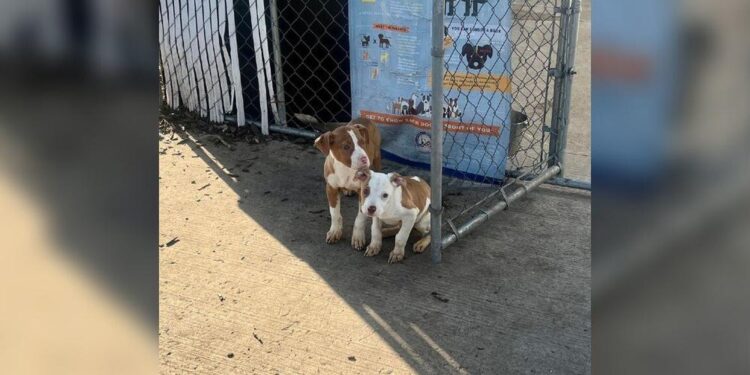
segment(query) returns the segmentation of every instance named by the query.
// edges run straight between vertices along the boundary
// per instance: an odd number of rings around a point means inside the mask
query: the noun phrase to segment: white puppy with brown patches
[[[430,199],[430,186],[423,180],[418,177],[404,177],[396,173],[386,174],[364,170],[357,172],[356,178],[363,183],[360,189],[360,212],[372,218],[371,235],[371,241],[365,253],[366,256],[374,256],[380,252],[382,244],[382,224],[395,225],[400,224],[400,229],[396,235],[394,248],[390,254],[388,262],[393,263],[401,261],[404,257],[406,243],[413,228],[424,236],[413,245],[413,252],[422,253],[430,245],[430,215],[429,211]]]
[[[326,183],[326,191],[331,219],[331,225],[326,237],[326,243],[335,243],[342,237],[343,229],[343,221],[340,208],[340,193],[345,190],[358,191],[360,183],[355,178],[356,170],[371,167],[377,170],[381,168],[380,134],[376,126],[367,119],[359,118],[345,125],[323,134],[315,140],[315,145],[326,157],[324,164],[324,176]],[[352,246],[358,250],[364,248],[366,241],[365,234],[366,216],[361,213],[356,217],[352,238]]]

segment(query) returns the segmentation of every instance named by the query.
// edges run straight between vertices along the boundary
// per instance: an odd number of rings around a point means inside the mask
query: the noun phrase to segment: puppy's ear
[[[391,173],[390,178],[391,184],[395,187],[403,186],[405,185],[405,181],[403,177],[399,174],[394,172],[395,173]]]
[[[365,170],[361,170],[357,171],[355,175],[355,179],[361,182],[366,182],[370,177],[370,171],[366,169]]]
[[[325,155],[329,154],[331,144],[333,144],[334,136],[330,131],[325,133],[320,136],[315,140],[314,145],[317,148]]]
[[[366,144],[367,143],[369,142],[369,136],[367,130],[367,129],[364,125],[360,124],[354,124],[353,126],[355,129],[360,135]]]

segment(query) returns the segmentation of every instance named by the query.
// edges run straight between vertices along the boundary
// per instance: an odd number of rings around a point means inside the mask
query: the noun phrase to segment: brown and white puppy
[[[324,165],[324,176],[326,183],[326,191],[331,219],[331,225],[326,237],[326,243],[335,243],[342,237],[343,225],[343,219],[340,212],[340,193],[345,190],[358,191],[361,183],[355,179],[356,170],[372,168],[378,171],[381,167],[381,154],[380,147],[381,139],[379,131],[373,123],[366,119],[358,118],[346,125],[323,134],[315,140],[315,145],[326,157]],[[363,248],[365,244],[365,233],[366,215],[359,213],[356,218],[352,237],[352,246],[358,250]]]
[[[395,245],[389,257],[388,263],[400,262],[403,258],[405,245],[412,229],[416,229],[423,237],[413,245],[413,252],[422,253],[430,245],[430,214],[429,210],[431,191],[430,186],[423,180],[418,177],[403,177],[396,173],[387,174],[369,171],[359,171],[356,178],[362,182],[360,193],[360,213],[372,217],[371,236],[371,241],[365,253],[366,256],[374,256],[381,251],[383,231],[382,224],[395,225],[400,224],[400,228],[395,238]]]

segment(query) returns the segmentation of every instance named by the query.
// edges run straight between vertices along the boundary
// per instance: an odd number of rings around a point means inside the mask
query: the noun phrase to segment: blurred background
[[[597,0],[592,2],[592,75],[593,297],[593,369],[594,373],[631,374],[749,373],[750,369],[750,296],[747,273],[750,268],[750,168],[749,86],[750,46],[747,41],[749,1],[633,0],[629,1]],[[157,116],[159,100],[156,1],[94,0],[5,1],[0,6],[0,233],[6,258],[0,267],[0,356],[4,373],[144,373],[156,371],[158,219]]]
[[[593,369],[594,373],[633,374],[749,373],[750,369],[750,293],[747,288],[750,265],[750,168],[750,119],[748,115],[750,46],[747,42],[749,6],[748,1],[600,1],[593,2],[592,35],[592,179],[594,190],[592,216],[592,275]]]
[[[0,231],[5,257],[0,274],[0,372],[8,374],[63,373],[69,374],[154,373],[157,369],[157,265],[158,195],[157,144],[158,74],[156,40],[156,1],[104,0],[34,0],[0,2]]]

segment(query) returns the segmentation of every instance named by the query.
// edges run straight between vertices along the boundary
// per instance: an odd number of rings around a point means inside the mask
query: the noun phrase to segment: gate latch
[[[577,71],[576,71],[571,67],[567,68],[565,68],[561,70],[561,69],[554,68],[550,68],[548,71],[548,75],[556,78],[560,78],[564,76],[571,76],[577,74]]]

